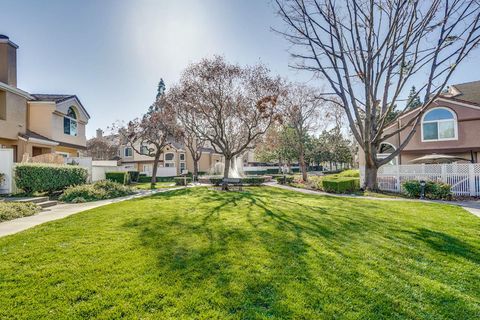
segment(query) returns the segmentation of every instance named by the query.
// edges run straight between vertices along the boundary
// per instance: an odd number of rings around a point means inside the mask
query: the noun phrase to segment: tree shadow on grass
[[[480,252],[474,247],[463,241],[445,233],[431,230],[423,228],[420,228],[414,231],[403,231],[411,235],[416,239],[419,240],[429,245],[432,249],[449,255],[453,255],[469,260],[474,263],[480,264]]]

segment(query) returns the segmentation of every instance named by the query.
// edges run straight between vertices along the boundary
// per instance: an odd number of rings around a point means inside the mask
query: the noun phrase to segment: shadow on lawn
[[[337,198],[324,197],[321,202],[305,204],[304,200],[318,200],[318,197],[265,188],[240,192],[218,192],[203,190],[182,189],[155,195],[150,198],[167,201],[166,206],[178,204],[179,208],[169,214],[131,220],[123,226],[137,229],[142,245],[152,250],[157,258],[156,270],[161,285],[173,287],[177,301],[188,304],[187,311],[191,316],[201,314],[206,304],[223,311],[225,315],[243,318],[273,317],[286,318],[322,314],[324,308],[337,310],[334,314],[339,317],[351,307],[354,313],[361,309],[365,316],[387,317],[393,313],[407,317],[411,311],[390,309],[398,303],[398,299],[388,286],[382,287],[383,282],[397,282],[395,263],[403,253],[399,252],[397,257],[379,255],[378,259],[393,260],[386,267],[390,272],[372,266],[368,273],[351,262],[352,257],[361,261],[363,252],[359,250],[349,251],[349,244],[357,239],[367,239],[371,235],[382,236],[389,222],[370,214],[352,211],[358,203],[346,198],[340,205]],[[420,228],[418,233],[412,233],[416,240],[425,241],[435,249],[478,260],[473,256],[475,252],[465,244],[451,236]],[[375,284],[364,283],[362,277],[375,273]],[[191,195],[195,197],[192,208],[180,206]],[[380,210],[382,205],[364,204],[372,210]],[[369,292],[370,304],[362,298],[363,292]],[[337,296],[330,295],[329,286],[335,286]],[[349,306],[343,306],[343,298],[351,300]],[[404,296],[404,303],[408,304],[409,296]],[[336,206],[333,213],[329,205]],[[395,237],[386,241],[395,242]]]

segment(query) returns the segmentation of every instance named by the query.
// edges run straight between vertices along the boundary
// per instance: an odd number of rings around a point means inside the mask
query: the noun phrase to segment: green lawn
[[[0,319],[80,319],[84,318],[115,319],[123,318],[148,319],[478,319],[480,315],[480,219],[456,207],[434,204],[403,202],[386,202],[305,195],[275,188],[259,187],[231,193],[212,191],[205,188],[189,188],[105,206],[36,227],[16,235],[0,238]]]
[[[174,182],[157,182],[155,185],[155,189],[171,188],[176,186]],[[136,189],[143,190],[149,190],[151,189],[151,185],[149,181],[148,183],[142,183],[132,184],[131,186]]]

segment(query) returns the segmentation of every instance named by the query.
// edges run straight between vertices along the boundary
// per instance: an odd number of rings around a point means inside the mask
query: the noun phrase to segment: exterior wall
[[[56,141],[61,142],[82,146],[86,147],[86,142],[85,123],[78,121],[77,124],[77,136],[73,136],[65,134],[63,124],[64,118],[63,120],[63,115],[58,115],[57,113],[53,113],[52,118],[52,134],[50,138]]]
[[[399,164],[409,164],[410,161],[416,158],[434,153],[446,154],[461,157],[471,161],[473,151],[473,160],[476,162],[480,161],[480,141],[478,131],[480,127],[480,107],[475,108],[463,106],[453,102],[439,99],[428,108],[445,107],[451,109],[457,116],[458,140],[436,141],[422,141],[422,137],[421,122],[417,125],[415,133],[411,140],[398,157]],[[407,128],[400,133],[388,139],[386,142],[390,143],[397,148],[407,135],[411,128]],[[399,122],[387,129],[386,132],[391,132],[414,117],[416,113],[400,118]],[[360,147],[359,154],[359,165],[364,166],[365,164],[363,151]]]
[[[78,153],[79,153],[77,149],[68,147],[61,146],[57,146],[54,151],[57,153],[68,154],[68,157],[78,157]]]
[[[48,138],[52,138],[53,132],[53,127],[52,115],[56,108],[55,102],[34,102],[32,101],[28,103],[28,126],[29,130]]]
[[[0,91],[0,105],[5,104],[6,115],[5,119],[0,118],[0,138],[15,140],[18,138],[18,133],[26,133],[27,123],[27,100],[23,97],[12,93],[7,91]]]
[[[16,48],[9,43],[7,39],[1,39],[0,44],[0,81],[14,87],[18,86],[17,85]]]

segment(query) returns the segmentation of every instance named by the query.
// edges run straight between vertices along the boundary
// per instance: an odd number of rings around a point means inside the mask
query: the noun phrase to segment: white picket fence
[[[440,181],[446,183],[452,186],[452,191],[454,195],[463,196],[480,196],[480,164],[454,164],[429,164],[407,165],[385,165],[379,169],[377,179],[378,185],[381,190],[400,193],[402,190],[402,183],[411,180]],[[361,175],[361,182],[363,183],[365,169],[360,167]]]

